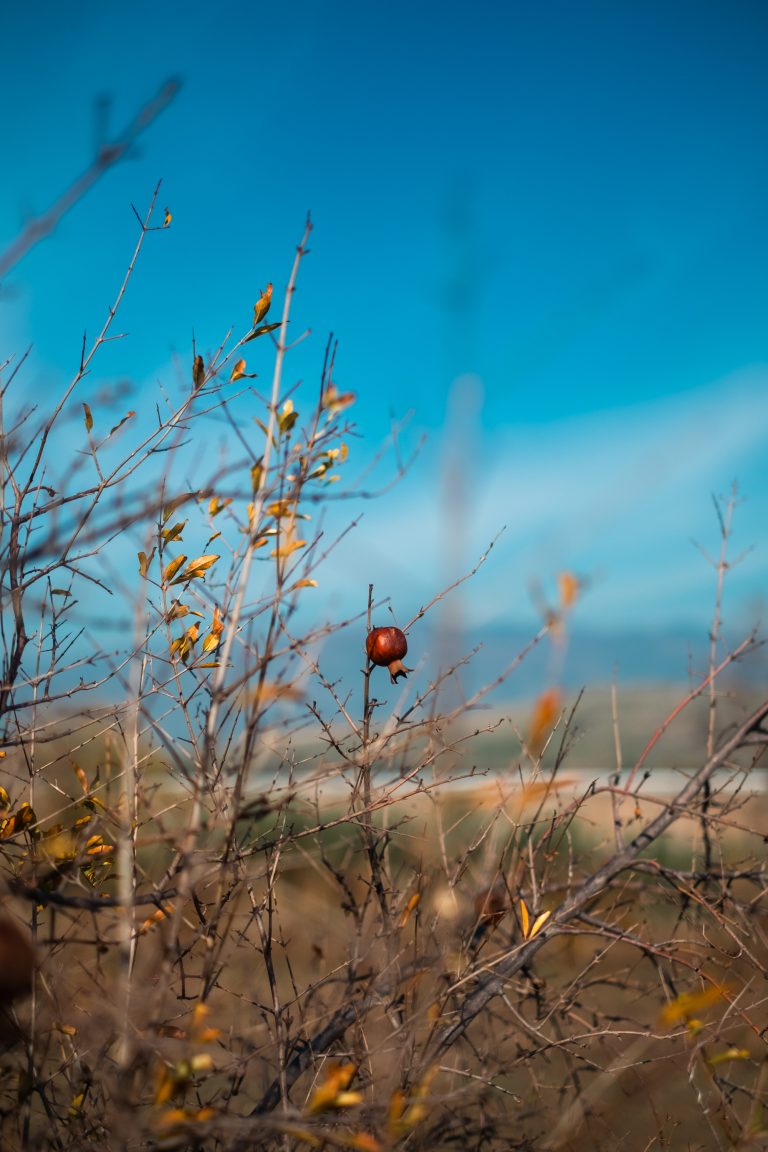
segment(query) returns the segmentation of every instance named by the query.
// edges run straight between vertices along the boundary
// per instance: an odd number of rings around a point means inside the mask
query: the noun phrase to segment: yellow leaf
[[[31,827],[37,823],[37,818],[33,808],[29,803],[24,802],[19,807],[13,819],[14,827],[14,831],[21,831]]]
[[[412,1129],[428,1115],[426,1100],[430,1092],[432,1083],[438,1070],[436,1065],[428,1069],[411,1095],[411,1103],[401,1118],[399,1124],[400,1131],[404,1133]]]
[[[175,600],[172,607],[166,615],[166,622],[171,623],[173,620],[181,618],[191,612],[195,616],[202,619],[202,614],[191,610],[187,605]]]
[[[181,538],[181,535],[186,525],[187,521],[186,520],[182,522],[177,522],[173,527],[162,530],[162,535],[165,542],[168,543]]]
[[[233,498],[220,498],[214,495],[209,502],[209,516],[214,517],[221,511],[233,503]]]
[[[78,1117],[81,1114],[85,1100],[86,1091],[82,1091],[74,1096],[68,1110],[67,1116],[73,1119]]]
[[[114,846],[106,844],[99,843],[93,845],[87,849],[87,855],[93,858],[103,856],[111,856],[114,852]]]
[[[270,516],[276,519],[283,518],[290,515],[295,506],[295,502],[288,500],[282,500],[271,503],[265,507],[265,513]]]
[[[168,564],[163,574],[163,580],[166,582],[170,582],[188,558],[183,554]]]
[[[278,417],[278,427],[281,435],[288,433],[294,426],[298,418],[298,413],[294,410],[294,406],[291,399],[286,400]]]
[[[173,641],[170,647],[170,656],[178,655],[182,660],[186,661],[192,653],[193,647],[197,640],[199,635],[199,626],[196,622],[188,628],[184,633]]]
[[[47,831],[44,837],[43,851],[48,858],[55,863],[60,864],[73,860],[77,855],[79,849],[77,832],[64,829],[60,825]]]
[[[295,551],[305,546],[307,542],[302,539],[283,542],[277,549],[272,550],[271,556],[279,558],[284,558],[290,555]]]
[[[253,327],[258,326],[270,309],[272,297],[273,287],[271,281],[260,295],[260,297],[254,307]]]
[[[396,1089],[392,1094],[390,1098],[388,1113],[388,1130],[391,1138],[394,1139],[401,1135],[401,1129],[400,1122],[406,1107],[406,1098],[404,1093],[400,1089]]]
[[[334,1101],[334,1108],[341,1108],[350,1107],[363,1102],[364,1098],[362,1094],[358,1091],[345,1091],[338,1094]]]
[[[252,490],[254,494],[258,491],[262,483],[263,473],[262,463],[260,459],[255,465],[253,465],[250,471],[251,476]]]
[[[172,215],[169,209],[166,207],[164,211],[164,216],[163,227],[166,228],[169,226],[172,220]]]
[[[541,930],[551,915],[551,911],[548,910],[541,913],[534,922],[529,935],[528,939],[533,939]]]
[[[751,1052],[747,1049],[731,1047],[723,1052],[715,1055],[708,1059],[708,1063],[713,1066],[734,1060],[747,1060],[751,1059]]]
[[[192,1025],[195,1029],[202,1025],[207,1019],[210,1014],[210,1010],[209,1005],[202,1001],[198,1001],[195,1005],[192,1014]]]
[[[234,364],[230,377],[230,383],[244,376],[246,367],[246,360],[241,358]]]
[[[91,790],[85,773],[81,766],[73,760],[70,759],[70,764],[75,775],[82,789],[83,793],[87,796]]]
[[[727,991],[725,985],[713,984],[699,991],[682,993],[666,1005],[660,1015],[660,1022],[668,1026],[680,1023],[693,1017],[703,1009],[724,998]]]
[[[307,587],[317,587],[318,583],[313,579],[302,579],[292,585],[288,592],[292,592]]]
[[[221,635],[224,629],[224,625],[219,607],[217,604],[214,608],[214,614],[209,635],[206,638],[203,644],[203,654],[207,654],[215,650],[219,645]]]
[[[411,1130],[425,1118],[427,1114],[427,1109],[424,1103],[420,1102],[411,1104],[402,1118],[401,1123],[401,1127],[404,1132]]]
[[[205,367],[203,357],[200,355],[195,355],[193,363],[193,385],[195,390],[198,390],[203,384],[205,380]]]
[[[148,557],[143,551],[138,552],[139,567],[140,575],[145,578],[148,574],[149,567],[154,554],[154,550],[153,548]]]
[[[202,579],[206,571],[220,558],[218,554],[207,554],[190,561],[182,573],[171,579],[171,584],[178,584],[194,579]]]
[[[89,434],[93,427],[93,420],[91,410],[87,403],[83,403],[83,407],[85,416],[85,424],[86,430]]]
[[[4,787],[0,786],[0,809],[7,810],[12,805],[7,791]],[[0,757],[3,758],[6,756],[6,751],[0,752]]]
[[[191,1057],[190,1064],[191,1071],[195,1074],[205,1073],[211,1071],[214,1066],[213,1058],[210,1053],[204,1052],[200,1052],[195,1054]],[[199,1034],[195,1038],[199,1043]]]

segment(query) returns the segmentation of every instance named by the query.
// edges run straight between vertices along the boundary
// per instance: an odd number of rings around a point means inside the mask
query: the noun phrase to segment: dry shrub
[[[0,851],[7,906],[0,927],[0,997],[4,1018],[0,1103],[3,1148],[171,1148],[544,1149],[763,1147],[766,1083],[764,799],[752,795],[766,741],[766,701],[719,727],[718,687],[725,669],[757,646],[753,636],[722,658],[718,616],[732,506],[721,509],[722,540],[710,672],[674,706],[635,763],[588,787],[567,769],[579,709],[553,683],[545,686],[517,743],[503,714],[478,726],[475,708],[516,672],[525,649],[473,698],[446,706],[450,667],[390,684],[385,668],[365,662],[357,686],[330,681],[322,671],[321,641],[349,646],[363,667],[366,638],[384,602],[370,586],[355,619],[307,624],[306,599],[335,542],[314,527],[346,467],[355,397],[336,387],[331,343],[316,392],[284,383],[288,312],[309,233],[309,222],[289,277],[281,319],[273,320],[271,283],[257,297],[251,327],[210,354],[195,348],[177,401],[164,392],[151,422],[86,391],[88,370],[107,339],[124,291],[64,395],[46,414],[15,400],[25,361],[3,369],[2,686],[3,791]],[[688,704],[708,700],[707,730],[695,766],[657,790],[648,755]],[[565,642],[579,582],[563,573],[559,601],[529,645]],[[435,594],[401,629],[417,650],[421,620],[471,572]],[[507,767],[488,776],[473,749],[500,740]],[[214,457],[212,420],[231,427],[232,457]],[[274,353],[271,391],[262,396],[252,377]],[[128,274],[153,228],[153,198]]]

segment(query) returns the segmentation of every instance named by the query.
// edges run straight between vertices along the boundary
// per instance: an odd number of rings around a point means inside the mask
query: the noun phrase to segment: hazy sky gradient
[[[284,287],[307,210],[315,222],[311,254],[302,269],[293,325],[313,334],[289,362],[288,376],[315,388],[329,330],[340,338],[336,380],[358,393],[355,463],[362,464],[386,435],[390,420],[414,409],[405,447],[427,431],[429,443],[412,473],[386,500],[366,506],[363,522],[332,561],[317,602],[335,611],[364,596],[369,579],[407,615],[476,557],[504,524],[508,527],[491,560],[466,593],[467,620],[533,620],[529,581],[552,582],[559,568],[573,568],[593,581],[580,619],[599,626],[707,626],[715,577],[691,542],[718,548],[711,497],[738,482],[746,501],[736,517],[735,549],[756,548],[733,576],[727,606],[735,619],[751,622],[765,594],[768,509],[768,161],[763,129],[768,99],[768,7],[754,2],[404,3],[104,5],[7,5],[0,22],[4,45],[3,180],[0,184],[0,247],[11,241],[28,214],[43,211],[92,157],[97,95],[111,96],[110,128],[117,131],[171,74],[184,81],[179,97],[142,139],[136,156],[117,167],[9,277],[0,300],[2,358],[35,342],[23,386],[54,397],[76,369],[83,332],[101,324],[136,240],[131,203],[144,210],[159,177],[174,225],[147,246],[119,323],[132,337],[104,351],[93,381],[130,378],[150,405],[159,380],[172,387],[191,361],[191,333],[212,350],[230,326],[246,330],[260,286]]]

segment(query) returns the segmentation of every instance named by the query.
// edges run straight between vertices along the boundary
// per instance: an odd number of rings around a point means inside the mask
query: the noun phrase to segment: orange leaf
[[[570,608],[574,603],[581,588],[581,584],[578,578],[572,573],[566,571],[559,573],[558,580],[560,599],[560,603],[563,610]]]
[[[169,904],[163,908],[159,908],[149,917],[144,920],[137,930],[137,935],[144,935],[160,922],[171,915],[173,911],[173,906]]]
[[[352,1063],[342,1064],[335,1062],[330,1062],[327,1069],[325,1078],[316,1088],[311,1097],[306,1110],[308,1114],[314,1114],[338,1107],[344,1107],[362,1100],[359,1093],[348,1093],[347,1090],[357,1071],[357,1065]]]
[[[399,921],[399,927],[402,928],[406,926],[412,912],[418,905],[422,896],[419,891],[415,891],[408,901]]]
[[[382,1152],[382,1145],[370,1134],[361,1132],[353,1136],[350,1140],[349,1147],[360,1152]]]
[[[354,404],[356,400],[356,393],[351,391],[342,393],[339,393],[335,384],[331,383],[326,389],[322,400],[323,408],[333,414],[337,414]]]
[[[525,900],[521,896],[519,903],[520,907],[521,925],[521,930],[524,941],[528,939],[530,920],[529,914]]]
[[[83,403],[83,407],[85,416],[85,424],[86,430],[89,434],[93,427],[93,420],[91,410],[87,403]]]
[[[561,697],[558,689],[551,689],[540,695],[535,704],[530,726],[527,742],[527,750],[531,756],[538,757],[541,753],[549,738],[557,720],[561,707]]]

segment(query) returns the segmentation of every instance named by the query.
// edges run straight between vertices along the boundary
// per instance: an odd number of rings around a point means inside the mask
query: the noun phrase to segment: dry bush
[[[580,787],[567,770],[579,709],[548,684],[503,772],[487,775],[473,753],[478,741],[512,740],[503,716],[478,728],[475,707],[517,670],[523,650],[475,697],[448,708],[442,691],[454,670],[427,669],[396,685],[365,657],[365,636],[385,618],[379,589],[362,588],[359,617],[306,627],[299,608],[335,542],[313,526],[344,471],[354,397],[337,389],[330,345],[317,390],[286,385],[287,320],[310,225],[297,250],[279,321],[270,310],[271,286],[258,299],[251,328],[207,356],[196,349],[180,400],[162,392],[151,428],[85,389],[143,245],[153,232],[154,198],[114,307],[72,382],[49,413],[14,399],[27,369],[23,358],[3,367],[2,511],[3,773],[0,858],[7,905],[0,924],[1,1124],[3,1148],[299,1148],[414,1149],[755,1148],[765,1146],[765,804],[752,788],[767,739],[768,701],[718,730],[718,686],[725,669],[757,647],[753,636],[723,658],[715,612],[710,670],[667,717],[703,695],[710,703],[697,769],[680,773],[674,789],[656,790],[647,758],[668,727],[662,724],[635,765],[622,765],[618,717],[616,775],[600,786]],[[580,589],[564,575],[559,600],[530,644],[562,644]],[[330,639],[360,659],[359,684],[331,683],[322,672],[322,644]],[[229,425],[234,455],[205,470],[215,421]],[[403,627],[417,653],[421,621],[467,575],[441,591]],[[274,353],[272,391],[263,397],[251,381],[246,352],[261,374]],[[722,510],[717,602],[721,599],[731,505]],[[133,597],[132,620],[104,604],[127,604]]]

